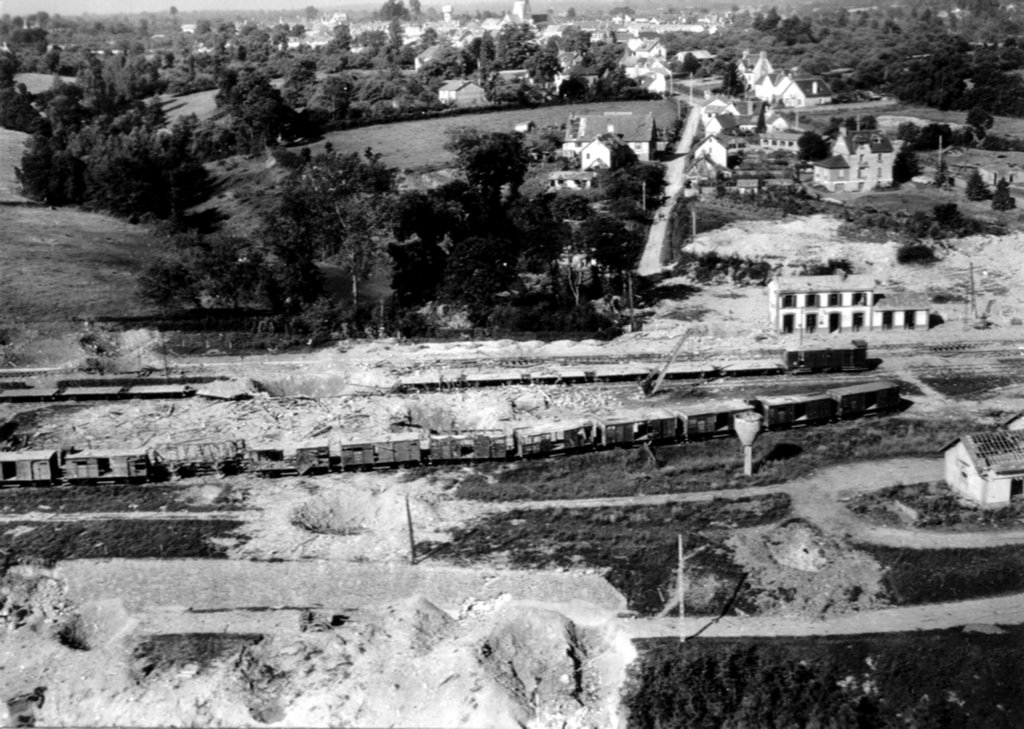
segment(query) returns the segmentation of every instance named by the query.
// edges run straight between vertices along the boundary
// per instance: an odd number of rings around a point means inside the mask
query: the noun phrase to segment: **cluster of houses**
[[[858,192],[891,185],[896,151],[890,139],[881,131],[841,130],[833,141],[828,158],[813,163],[813,173],[808,177],[799,177],[795,164],[778,164],[780,160],[788,158],[795,163],[802,134],[797,117],[800,109],[832,102],[832,93],[824,78],[802,75],[795,71],[777,73],[762,51],[757,57],[745,52],[737,66],[754,98],[734,99],[711,95],[691,102],[700,109],[701,140],[693,146],[691,162],[686,171],[687,184],[691,186],[726,184],[741,192],[753,192],[765,187],[793,185],[797,180],[811,182],[830,192]]]
[[[561,151],[563,158],[578,162],[578,168],[554,172],[549,175],[549,189],[589,189],[593,187],[599,171],[616,169],[637,162],[653,161],[657,153],[658,131],[653,113],[639,114],[631,112],[605,112],[600,114],[577,115],[571,112],[566,122]]]

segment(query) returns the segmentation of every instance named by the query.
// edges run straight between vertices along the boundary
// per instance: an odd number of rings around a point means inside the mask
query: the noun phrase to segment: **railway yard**
[[[978,271],[979,308],[992,311],[990,330],[968,326],[961,250],[946,251],[949,266],[923,271],[889,263],[894,244],[806,243],[830,235],[820,220],[773,223],[763,248],[793,261],[845,258],[880,281],[949,300],[933,307],[943,322],[926,330],[783,336],[766,329],[764,288],[715,282],[677,301],[666,298],[639,331],[608,341],[344,342],[323,350],[240,357],[219,352],[217,334],[209,335],[204,356],[165,355],[152,331],[125,331],[98,375],[84,374],[83,355],[62,341],[44,350],[11,344],[24,368],[0,370],[0,551],[6,568],[0,582],[0,699],[47,689],[38,723],[66,725],[626,727],[622,702],[646,657],[682,649],[694,660],[742,644],[798,651],[821,643],[852,651],[843,686],[885,686],[888,655],[921,655],[920,666],[945,665],[942,675],[912,676],[917,690],[962,701],[980,726],[1020,726],[1024,691],[979,682],[981,655],[1011,665],[1024,621],[1024,515],[1018,504],[987,514],[956,501],[945,486],[941,448],[962,433],[991,430],[1024,408],[1023,302],[1007,261],[1019,237],[967,241]],[[863,366],[795,374],[786,350],[849,350],[857,337],[866,341]],[[770,426],[754,443],[749,477],[731,414],[757,408]],[[864,392],[880,383],[900,397],[849,415],[836,391]],[[696,410],[729,415],[712,431],[694,430]],[[653,395],[649,387],[678,344],[678,355]],[[736,236],[701,236],[727,254]]]
[[[570,721],[579,726],[612,726],[620,715],[618,686],[644,643],[686,634],[711,639],[952,629],[966,624],[1024,624],[1024,611],[1008,593],[1024,590],[1024,568],[994,583],[984,567],[936,577],[940,587],[920,595],[896,582],[900,563],[956,546],[1024,563],[1024,531],[948,532],[873,521],[847,508],[850,497],[895,485],[941,481],[940,445],[966,430],[991,427],[1024,407],[1023,358],[1015,339],[983,332],[918,343],[879,336],[869,343],[866,371],[789,374],[783,349],[769,342],[738,353],[699,340],[684,349],[658,392],[646,397],[639,381],[662,365],[685,325],[625,354],[595,343],[553,356],[548,345],[478,344],[472,352],[393,343],[313,354],[173,361],[166,382],[159,373],[88,378],[61,371],[26,370],[5,372],[0,413],[6,450],[71,452],[138,451],[158,462],[161,452],[213,443],[245,443],[244,448],[344,442],[460,432],[518,433],[586,417],[599,424],[639,412],[683,412],[699,403],[747,402],[889,381],[903,401],[887,412],[765,432],[755,446],[755,474],[745,478],[739,441],[729,431],[712,438],[639,439],[632,448],[603,448],[597,441],[543,458],[411,462],[344,465],[268,478],[254,470],[166,473],[158,480],[0,489],[0,550],[36,560],[7,571],[3,683],[23,690],[46,684],[61,723],[148,723],[156,710],[170,722],[204,721],[236,724],[415,723],[431,719],[458,724]],[[675,551],[680,534],[685,545],[685,622],[678,615]],[[432,698],[447,686],[452,700],[441,716]],[[326,659],[340,651],[344,671]]]

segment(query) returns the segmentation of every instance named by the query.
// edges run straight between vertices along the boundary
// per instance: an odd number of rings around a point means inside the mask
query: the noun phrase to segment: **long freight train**
[[[570,384],[600,382],[639,382],[652,375],[651,366],[636,362],[627,364],[599,364],[582,367],[565,366],[547,367],[542,371],[504,367],[492,372],[450,370],[445,373],[424,373],[397,377],[392,386],[398,392],[416,392],[468,387],[485,387],[515,384]],[[867,371],[872,364],[867,357],[867,342],[854,339],[852,346],[843,348],[805,348],[785,350],[780,358],[722,363],[696,362],[677,362],[666,369],[666,380],[815,373]],[[131,399],[175,399],[196,396],[198,386],[214,381],[214,377],[193,377],[186,380],[155,383],[130,378],[98,379],[58,382],[56,387],[38,387],[10,386],[0,389],[0,403],[92,402]]]
[[[758,412],[767,431],[813,425],[894,411],[902,405],[898,383],[877,381],[818,392],[780,396],[759,396],[752,399],[626,412],[615,415],[524,425],[509,432],[500,429],[443,434],[398,433],[379,440],[353,435],[322,442],[249,444],[239,440],[200,444],[168,445],[154,449],[9,451],[0,453],[0,486],[41,486],[61,483],[144,482],[216,472],[224,474],[247,472],[265,475],[308,474],[389,467],[535,458],[592,450],[699,441],[732,434],[735,415],[749,411]]]

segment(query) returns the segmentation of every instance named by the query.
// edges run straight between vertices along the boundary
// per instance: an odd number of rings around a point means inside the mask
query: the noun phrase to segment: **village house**
[[[591,189],[595,186],[597,174],[595,171],[571,170],[551,172],[548,177],[549,183],[549,189],[553,190],[566,189],[580,190],[585,189]]]
[[[446,105],[463,107],[485,105],[487,101],[484,89],[475,83],[464,79],[453,79],[444,83],[438,90],[438,96],[441,103]]]
[[[610,133],[597,136],[589,143],[582,148],[579,154],[581,170],[616,169],[630,163],[635,157],[630,148],[615,135]]]
[[[849,132],[841,128],[837,137],[832,144],[832,156],[813,163],[814,169],[813,183],[833,192],[863,191],[892,185],[895,150],[889,138],[878,130]]]
[[[751,88],[756,98],[769,103],[773,103],[781,94],[784,89],[788,86],[792,79],[788,74],[780,72],[766,75],[757,81]]]
[[[1003,507],[1024,495],[1024,430],[1002,430],[963,435],[945,446],[942,450],[945,461],[945,481],[954,491],[983,507]]]
[[[876,292],[874,280],[868,275],[832,275],[777,277],[768,284],[768,303],[770,324],[774,330],[784,334],[797,333],[842,333],[890,329],[927,330],[930,322],[930,304],[926,297],[911,294]]]
[[[765,51],[761,51],[755,61],[748,51],[744,51],[743,55],[737,63],[737,70],[742,76],[746,84],[747,88],[753,88],[765,77],[774,74],[775,70],[768,59]]]
[[[736,116],[730,113],[723,113],[712,117],[705,126],[705,133],[709,135],[729,134],[733,134],[740,131],[740,124]]]
[[[593,141],[594,137],[605,134],[613,135],[630,149],[639,161],[650,161],[655,157],[657,149],[657,130],[653,113],[637,114],[630,112],[606,112],[602,114],[579,115],[569,114],[562,149],[562,156],[569,158],[578,157],[584,148]]]
[[[819,77],[792,78],[782,91],[776,95],[783,106],[799,108],[830,104],[833,96],[831,89],[825,81]]]
[[[414,70],[419,71],[426,65],[438,58],[442,49],[442,45],[432,45],[414,57]]]
[[[798,140],[803,134],[799,132],[779,131],[768,131],[760,135],[759,145],[762,150],[771,151],[781,150],[791,152],[795,154],[798,153]]]

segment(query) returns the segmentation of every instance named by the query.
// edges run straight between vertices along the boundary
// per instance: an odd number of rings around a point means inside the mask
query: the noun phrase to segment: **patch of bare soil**
[[[500,598],[452,617],[421,597],[414,597],[311,632],[292,632],[271,637],[247,634],[174,634],[124,637],[115,647],[73,652],[58,644],[38,645],[39,640],[6,641],[1,649],[0,682],[7,692],[21,691],[32,680],[44,683],[47,700],[35,718],[47,726],[91,725],[179,726],[209,725],[510,727],[606,727],[619,725],[618,693],[627,665],[636,656],[630,641],[613,627],[584,627],[553,610]]]
[[[839,538],[825,533],[809,522],[794,519],[773,527],[738,531],[726,541],[733,550],[733,560],[748,573],[748,583],[753,591],[758,614],[815,618],[826,618],[850,612],[874,609],[884,605],[882,581],[883,568],[868,555],[853,550]]]

